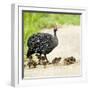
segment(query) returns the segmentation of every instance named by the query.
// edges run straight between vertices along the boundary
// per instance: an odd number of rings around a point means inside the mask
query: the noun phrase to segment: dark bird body
[[[58,40],[56,34],[57,28],[55,28],[54,31],[54,35],[53,35],[46,33],[40,33],[34,34],[30,37],[29,38],[27,42],[28,49],[27,54],[27,58],[30,58],[28,57],[35,53],[37,53],[41,55],[42,54],[46,57],[46,54],[49,54],[58,44]],[[48,58],[46,58],[46,59],[47,59]]]

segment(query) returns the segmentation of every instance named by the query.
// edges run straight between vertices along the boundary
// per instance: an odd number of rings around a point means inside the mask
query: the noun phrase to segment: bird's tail
[[[30,50],[28,48],[27,54],[27,58],[30,58],[28,57],[32,54],[30,54]]]

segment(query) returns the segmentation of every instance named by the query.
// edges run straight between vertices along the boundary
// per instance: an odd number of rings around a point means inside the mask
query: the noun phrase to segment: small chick
[[[64,59],[64,64],[67,65],[73,64],[77,61],[76,60],[73,56],[69,57],[68,57]]]
[[[32,55],[31,57],[30,55],[29,60],[27,65],[29,66],[29,69],[32,65],[35,69],[37,65],[37,63],[32,59]]]
[[[41,56],[42,63],[44,67],[45,68],[47,67],[45,66],[49,63],[48,62],[44,56]]]
[[[61,58],[62,57],[57,58],[56,56],[52,61],[52,64],[56,64],[56,65],[60,62]]]

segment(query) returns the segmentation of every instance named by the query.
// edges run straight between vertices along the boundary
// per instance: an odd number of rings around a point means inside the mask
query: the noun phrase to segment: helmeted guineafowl
[[[57,28],[58,27],[54,27],[54,31],[53,29],[54,33],[54,35],[53,35],[46,33],[40,33],[34,34],[31,36],[29,38],[27,42],[28,49],[27,54],[27,58],[30,58],[28,57],[35,53],[38,53],[41,57],[42,53],[45,57],[48,62],[48,60],[46,56],[48,54],[58,45],[58,39],[56,34]]]

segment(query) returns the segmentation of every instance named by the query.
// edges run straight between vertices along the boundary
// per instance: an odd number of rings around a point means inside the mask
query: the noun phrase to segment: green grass
[[[76,25],[80,25],[80,15],[66,14],[58,14],[46,13],[42,13],[28,12],[29,11],[25,12],[27,11],[23,12],[24,27],[24,53],[26,53],[27,49],[27,41],[28,37],[35,33],[39,32],[41,29],[46,28],[52,28],[57,22],[58,26],[60,23],[60,25],[67,24],[67,25],[71,24]]]

